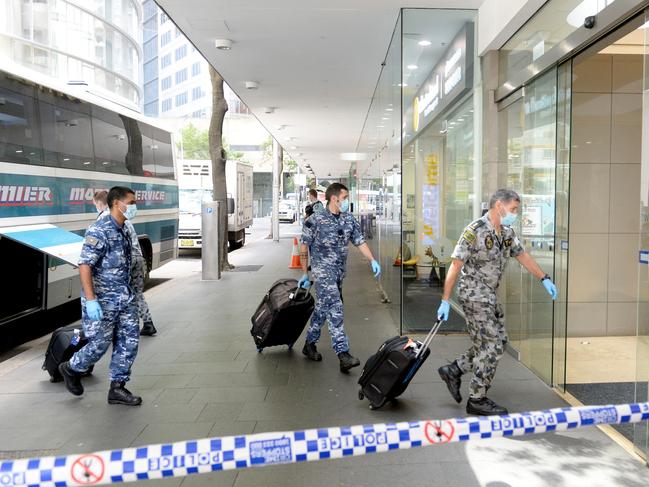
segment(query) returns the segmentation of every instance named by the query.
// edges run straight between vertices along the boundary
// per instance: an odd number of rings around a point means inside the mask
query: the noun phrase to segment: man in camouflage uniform
[[[153,336],[157,331],[152,321],[151,314],[143,293],[144,289],[146,270],[147,264],[140,246],[136,231],[132,223],[127,219],[124,223],[124,229],[131,242],[132,253],[131,266],[131,286],[134,292],[138,310],[138,316],[143,322],[143,326],[139,335],[148,336]],[[103,190],[95,193],[93,200],[98,213],[97,221],[110,213],[107,202],[108,191]]]
[[[358,222],[349,212],[348,189],[340,183],[333,183],[326,189],[327,208],[323,211],[314,213],[304,223],[301,243],[301,263],[304,274],[299,282],[299,287],[308,288],[311,283],[308,276],[309,254],[310,249],[311,272],[315,282],[317,301],[302,353],[313,361],[322,361],[322,355],[317,351],[316,344],[320,337],[322,325],[328,320],[332,346],[339,359],[341,372],[346,372],[360,364],[360,360],[349,353],[349,343],[343,324],[342,284],[345,274],[348,251],[348,244],[350,240],[370,262],[375,277],[379,276],[381,270],[364,239]]]
[[[136,209],[134,192],[128,188],[114,187],[108,193],[107,201],[111,214],[99,219],[88,228],[79,261],[79,269],[82,288],[81,298],[83,330],[88,341],[87,345],[73,355],[69,362],[63,362],[59,367],[68,391],[75,395],[83,395],[81,376],[104,355],[112,342],[113,348],[110,366],[110,387],[108,398],[109,404],[139,405],[143,400],[126,389],[125,384],[129,379],[133,362],[137,354],[139,339],[139,330],[136,304],[131,286],[131,268],[132,254],[131,241],[124,231],[124,222],[135,217]]]
[[[460,392],[461,375],[472,371],[473,375],[470,384],[470,395],[466,408],[467,413],[478,415],[496,415],[507,414],[507,410],[485,396],[494,378],[498,363],[503,354],[507,339],[502,308],[497,301],[497,293],[501,277],[509,257],[515,257],[522,266],[539,279],[554,300],[557,296],[557,289],[549,276],[543,272],[535,261],[525,250],[512,227],[518,215],[520,198],[513,190],[500,189],[490,198],[490,210],[481,218],[468,225],[459,240],[452,255],[453,260],[446,278],[442,302],[437,312],[439,319],[447,320],[450,308],[449,300],[458,275],[461,274],[458,295],[466,320],[472,346],[452,363],[437,369],[441,377],[445,382],[452,396],[459,404],[462,400]]]
[[[149,307],[144,296],[144,288],[147,262],[146,262],[138,240],[137,233],[129,219],[124,222],[124,228],[131,241],[132,253],[131,280],[131,285],[134,292],[138,310],[138,319],[142,319],[143,325],[139,335],[148,336],[152,336],[158,332],[153,323]]]

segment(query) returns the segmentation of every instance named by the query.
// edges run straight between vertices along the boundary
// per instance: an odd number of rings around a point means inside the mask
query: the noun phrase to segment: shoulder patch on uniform
[[[88,235],[88,236],[85,237],[85,243],[90,246],[95,247],[98,243],[99,242],[97,238]]]
[[[312,227],[312,223],[309,218],[309,220],[307,220],[304,224],[307,228],[311,228]]]
[[[475,233],[471,230],[467,228],[462,235],[462,238],[471,244],[475,242],[477,237]]]

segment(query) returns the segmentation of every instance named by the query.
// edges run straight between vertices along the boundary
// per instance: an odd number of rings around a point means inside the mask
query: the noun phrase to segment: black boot
[[[58,369],[63,378],[65,385],[66,389],[75,396],[79,396],[83,394],[84,390],[81,381],[81,375],[83,374],[78,373],[71,369],[68,361],[59,364]]]
[[[439,375],[446,384],[449,391],[454,400],[458,403],[461,403],[462,399],[460,391],[462,372],[455,361],[447,365],[440,367],[438,370]]]
[[[119,404],[131,406],[139,406],[142,402],[142,398],[138,396],[133,395],[129,390],[124,387],[125,383],[123,382],[112,381],[110,387],[108,395],[108,404]]]
[[[470,398],[467,403],[466,412],[469,414],[481,416],[500,415],[508,415],[508,409],[498,405],[494,402],[486,397],[483,397],[479,399]]]
[[[358,358],[354,357],[348,352],[341,352],[338,356],[340,363],[340,371],[344,373],[348,372],[351,368],[356,367],[360,365],[360,361]]]
[[[317,351],[316,344],[306,341],[304,346],[302,352],[308,359],[315,361],[322,361],[322,355]]]
[[[145,336],[151,336],[156,335],[157,331],[152,321],[145,321],[142,330],[140,331],[140,335]]]

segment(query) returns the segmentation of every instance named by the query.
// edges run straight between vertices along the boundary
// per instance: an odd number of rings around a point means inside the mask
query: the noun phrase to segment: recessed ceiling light
[[[296,146],[291,146],[291,150],[296,150],[299,148]]]
[[[386,108],[385,111],[392,112],[393,110],[393,108]]]
[[[431,44],[431,42],[427,40],[422,40],[418,42],[419,45],[424,47],[432,45]]]
[[[388,117],[382,117],[382,120],[390,120],[390,118]]]
[[[418,69],[418,66],[414,64],[409,64],[408,66],[407,64],[407,69],[411,70],[415,70]]]
[[[20,150],[16,150],[15,153],[21,153],[24,151]]]

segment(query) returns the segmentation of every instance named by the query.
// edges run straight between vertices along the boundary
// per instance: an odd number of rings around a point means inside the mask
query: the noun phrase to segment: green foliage
[[[203,160],[210,159],[209,148],[209,140],[208,131],[199,129],[190,123],[190,124],[182,128],[181,132],[182,144],[182,155],[185,159],[198,160]]]

